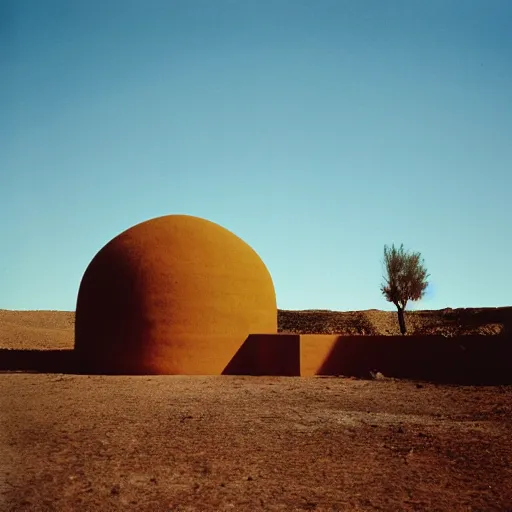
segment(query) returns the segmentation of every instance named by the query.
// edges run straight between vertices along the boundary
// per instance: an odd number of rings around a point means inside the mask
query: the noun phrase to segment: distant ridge
[[[74,325],[75,313],[71,311],[27,310],[0,310],[0,348],[23,349],[71,349],[74,344]],[[321,334],[369,335],[398,335],[399,331],[396,312],[372,309],[361,311],[346,311],[316,310],[278,310],[278,332],[302,334],[314,333]],[[506,307],[466,308],[412,311],[405,313],[409,334],[443,335],[447,336],[476,334],[485,335],[498,335],[512,332],[512,306]]]
[[[278,310],[278,321],[279,331],[300,334],[314,333],[323,334],[370,335],[400,335],[396,312],[371,309],[362,311],[350,311],[344,312],[324,310],[306,310],[298,311]],[[477,334],[486,335],[498,335],[511,330],[512,320],[512,306],[508,307],[484,308],[446,308],[439,310],[422,310],[406,312],[406,320],[409,334],[443,335],[447,336]]]

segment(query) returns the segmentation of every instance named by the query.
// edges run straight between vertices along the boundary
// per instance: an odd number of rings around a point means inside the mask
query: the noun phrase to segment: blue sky
[[[384,244],[399,244],[422,253],[431,276],[432,288],[416,308],[512,306],[512,3],[508,0],[100,0],[0,0],[0,309],[74,309],[80,280],[89,261],[106,242],[130,226],[156,216],[174,213],[197,215],[221,224],[248,242],[262,256],[274,279],[280,309],[393,309],[380,294]]]

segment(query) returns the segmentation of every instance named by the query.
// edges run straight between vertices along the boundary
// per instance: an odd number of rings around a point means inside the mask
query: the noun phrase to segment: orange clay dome
[[[250,333],[277,333],[277,307],[272,279],[266,267],[254,250],[234,234],[212,222],[187,215],[170,215],[143,222],[121,233],[100,250],[88,267],[81,281],[76,307],[75,348],[78,363],[84,370],[94,372],[136,374],[221,374]]]

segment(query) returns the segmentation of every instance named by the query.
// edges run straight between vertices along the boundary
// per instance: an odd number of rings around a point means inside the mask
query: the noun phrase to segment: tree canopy
[[[384,282],[381,286],[381,290],[387,301],[391,302],[398,308],[401,333],[405,334],[406,329],[403,314],[408,301],[415,301],[421,299],[424,294],[428,284],[427,278],[429,277],[423,261],[419,252],[409,252],[405,250],[402,244],[398,249],[393,245],[390,247],[384,245],[384,262],[386,270],[386,276],[384,276]]]

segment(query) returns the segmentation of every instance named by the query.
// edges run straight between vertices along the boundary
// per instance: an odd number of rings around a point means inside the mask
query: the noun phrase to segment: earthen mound
[[[220,374],[250,333],[275,333],[277,329],[277,311],[274,287],[268,270],[254,250],[234,234],[210,221],[186,215],[169,215],[141,223],[120,234],[99,251],[88,267],[82,279],[77,300],[75,334],[75,352],[80,365],[86,370],[110,373],[195,374]]]

